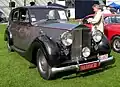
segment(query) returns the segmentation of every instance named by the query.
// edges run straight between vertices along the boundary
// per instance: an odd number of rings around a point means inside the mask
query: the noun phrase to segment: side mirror
[[[9,2],[9,7],[15,7],[15,3],[16,2],[13,1]]]

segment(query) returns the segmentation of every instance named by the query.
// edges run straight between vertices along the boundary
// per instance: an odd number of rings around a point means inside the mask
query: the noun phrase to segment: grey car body
[[[73,24],[67,22],[68,18],[67,20],[66,12],[63,8],[52,6],[29,6],[27,7],[19,7],[12,10],[9,16],[9,21],[7,29],[5,31],[5,39],[7,42],[8,49],[11,51],[15,51],[17,52],[31,62],[37,65],[39,71],[41,76],[45,79],[51,79],[58,72],[73,70],[77,71],[81,71],[83,70],[79,67],[82,66],[82,65],[86,67],[84,71],[96,68],[98,68],[103,65],[107,65],[112,64],[115,62],[114,57],[110,55],[111,49],[109,43],[104,35],[98,31],[97,31],[101,36],[101,38],[99,42],[94,42],[92,33],[89,28],[83,25]],[[105,55],[107,54],[108,55],[107,59],[99,59],[99,56]],[[89,67],[87,66],[93,63],[95,63],[100,64],[96,67],[93,66]]]

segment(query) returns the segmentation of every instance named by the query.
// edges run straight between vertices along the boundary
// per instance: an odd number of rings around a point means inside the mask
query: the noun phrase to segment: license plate
[[[98,66],[99,68],[99,62],[92,62],[94,63],[89,63],[81,65],[80,66],[80,71],[88,70],[97,68]]]
[[[106,55],[102,55],[98,57],[100,60],[103,60],[108,58],[108,54],[104,54]]]

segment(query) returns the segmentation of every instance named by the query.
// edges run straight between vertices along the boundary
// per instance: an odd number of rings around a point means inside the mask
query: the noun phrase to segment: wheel
[[[4,41],[7,41],[7,38],[5,33],[4,36]]]
[[[37,54],[37,67],[40,74],[43,79],[47,80],[52,79],[53,75],[52,70],[51,72],[51,67],[48,63],[46,59],[45,53],[40,49],[38,49]]]
[[[14,52],[14,51],[11,47],[9,43],[7,41],[7,47],[9,52]]]
[[[13,52],[15,51],[11,48],[10,41],[9,37],[8,36],[7,43],[7,47],[9,52]]]
[[[115,37],[112,42],[112,49],[116,52],[120,53],[120,37]]]

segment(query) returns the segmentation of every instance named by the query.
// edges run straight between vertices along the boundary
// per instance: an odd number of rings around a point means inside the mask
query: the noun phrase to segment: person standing
[[[96,4],[95,3],[92,7],[94,12],[95,12],[95,15],[93,19],[88,20],[88,22],[93,24],[92,29],[92,31],[97,30],[99,30],[104,33],[104,20],[101,9],[100,5]]]

